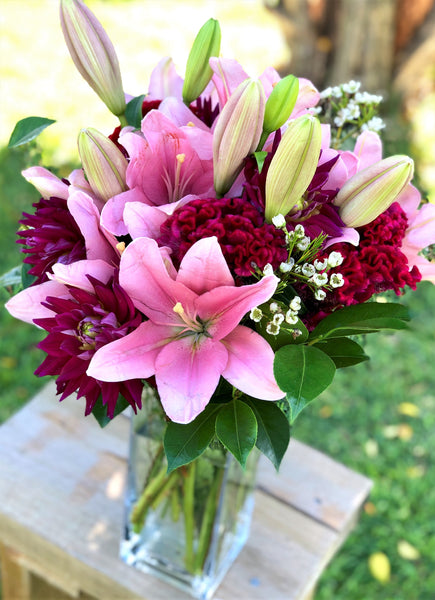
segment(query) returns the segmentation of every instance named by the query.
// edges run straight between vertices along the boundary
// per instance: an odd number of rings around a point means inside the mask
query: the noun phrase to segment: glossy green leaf
[[[21,275],[22,269],[22,264],[13,268],[7,272],[0,276],[0,287],[9,287],[19,285],[22,283]]]
[[[244,469],[249,454],[256,443],[258,426],[254,412],[246,403],[234,398],[233,401],[223,405],[216,419],[216,435],[222,443],[234,456]]]
[[[216,415],[219,411],[222,405],[218,404],[209,404],[191,423],[184,424],[169,422],[166,429],[164,437],[164,448],[168,464],[168,473],[183,465],[190,463],[203,453],[212,440],[215,434],[215,425]]]
[[[370,359],[369,356],[366,355],[362,347],[354,341],[344,337],[345,338],[334,338],[325,340],[314,345],[329,356],[334,361],[336,368],[341,368],[351,366]]]
[[[144,93],[134,98],[127,103],[125,112],[125,116],[127,120],[128,124],[140,130],[142,118],[142,105],[145,98]]]
[[[105,427],[114,419],[110,419],[107,415],[107,405],[102,404],[101,394],[92,411],[92,415],[94,416],[101,428]],[[123,411],[130,405],[120,394],[117,400],[115,409],[114,414],[114,418]]]
[[[34,266],[26,263],[23,263],[21,270],[21,281],[23,289],[25,289],[31,286],[37,279],[38,278],[34,276],[29,274],[29,270]]]
[[[277,470],[287,449],[290,439],[290,427],[289,422],[285,414],[280,409],[275,402],[259,400],[252,398],[247,398],[246,401],[252,409],[256,418],[258,426],[258,431],[256,443],[257,448],[271,461]]]
[[[315,398],[329,386],[333,379],[336,369],[334,362],[330,357],[316,347],[303,345],[289,345],[282,348],[276,353],[274,363],[274,374],[279,387],[285,392],[291,408],[291,423],[293,423],[296,417],[307,404]]]
[[[310,340],[320,340],[324,338],[341,337],[363,333],[370,333],[378,331],[381,329],[403,329],[407,328],[405,321],[409,320],[409,313],[405,306],[395,303],[385,303],[371,302],[369,303],[349,306],[334,312],[321,321],[310,335]]]
[[[25,144],[34,139],[46,128],[56,121],[54,120],[46,118],[32,116],[34,117],[28,117],[18,121],[11,135],[8,145],[9,148],[17,147],[21,145]]]

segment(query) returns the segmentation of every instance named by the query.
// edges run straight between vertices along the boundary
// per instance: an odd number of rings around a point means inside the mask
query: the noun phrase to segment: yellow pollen
[[[183,153],[179,154],[177,154],[176,157],[177,161],[181,164],[184,163],[185,159],[185,154]]]
[[[195,124],[191,121],[190,120],[187,124],[188,127],[195,127]]]
[[[116,246],[117,249],[120,253],[121,255],[124,251],[126,246],[125,247],[125,242],[119,242]]]
[[[182,305],[181,302],[177,302],[173,308],[173,311],[178,314],[181,315],[185,314],[184,313],[184,310]]]

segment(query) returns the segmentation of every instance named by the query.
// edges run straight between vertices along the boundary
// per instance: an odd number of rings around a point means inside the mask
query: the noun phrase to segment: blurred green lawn
[[[435,587],[435,370],[433,366],[435,319],[432,310],[435,305],[435,287],[423,282],[416,293],[408,293],[403,300],[413,313],[412,331],[368,337],[365,343],[372,361],[339,372],[331,387],[300,416],[293,429],[294,435],[374,480],[374,488],[355,531],[322,577],[316,600],[432,600]],[[75,158],[75,137],[79,127],[90,125],[106,130],[112,126],[98,100],[81,80],[66,56],[57,26],[57,3],[53,0],[39,0],[29,4],[23,0],[2,0],[3,26],[10,32],[2,40],[2,50],[16,62],[7,68],[5,90],[10,106],[1,119],[0,146],[6,142],[15,119],[34,114],[60,119],[51,132],[44,133],[40,145],[50,149],[43,154],[44,165],[54,163],[62,176],[68,173]],[[44,382],[31,374],[44,357],[35,347],[42,333],[11,318],[5,310],[0,309],[1,348],[0,353],[0,421],[4,420],[28,400]],[[21,211],[29,211],[39,194],[18,175],[22,169],[39,161],[38,149],[0,150],[0,273],[15,266],[21,259],[14,233]],[[186,29],[175,19],[173,32],[168,34],[167,13],[157,13],[154,28],[149,25],[141,47],[149,47],[149,57],[138,53],[131,62],[144,65],[142,75],[132,76],[133,65],[127,60],[133,42],[129,39],[120,64],[127,65],[131,93],[141,93],[140,81],[147,82],[149,62],[155,63],[165,52],[164,45],[177,41],[183,48],[177,63],[184,65],[186,45],[204,19],[204,3],[191,1],[176,6],[198,6],[199,15],[177,13]],[[220,19],[232,23],[229,29],[235,55],[248,54],[249,48],[237,48],[241,31],[252,32],[260,13],[246,12],[253,2],[220,3]],[[373,577],[368,566],[369,556],[378,551],[386,553],[391,565],[391,580],[383,585]],[[32,50],[33,60],[25,61],[23,50],[11,51],[31,35],[30,27],[50,34],[38,36],[38,47]],[[89,2],[112,33],[116,31],[116,10],[107,10],[109,2]],[[136,0],[109,3],[112,8],[128,11],[133,34],[140,26],[133,18]],[[257,73],[274,60],[257,46],[252,61],[258,65]],[[33,17],[13,28],[13,21],[24,6],[33,6]],[[418,550],[419,558],[412,560],[403,556],[403,541]],[[54,51],[58,60],[42,63],[41,56]],[[271,22],[264,17],[264,29],[270,34]],[[59,71],[64,85],[56,87],[58,81]],[[6,292],[0,291],[0,300],[6,300]],[[70,128],[62,129],[65,119]],[[244,17],[246,30],[240,28]]]

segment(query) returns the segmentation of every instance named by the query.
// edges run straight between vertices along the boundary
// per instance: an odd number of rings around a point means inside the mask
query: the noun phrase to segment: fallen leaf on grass
[[[400,540],[398,543],[397,548],[399,555],[403,558],[412,561],[420,559],[420,553],[418,549],[405,540]]]
[[[420,410],[418,406],[410,402],[403,402],[398,405],[398,411],[400,414],[405,415],[411,417],[415,417],[419,416],[420,412]]]
[[[382,552],[377,552],[369,556],[368,563],[369,569],[371,573],[374,578],[382,583],[386,583],[390,580],[391,572],[390,562],[386,554]]]
[[[320,408],[319,413],[321,417],[322,418],[326,419],[331,417],[333,413],[333,410],[331,406],[329,405],[324,405],[324,406]]]
[[[398,438],[404,441],[407,441],[411,439],[413,435],[413,428],[409,425],[405,423],[399,425],[398,432]]]
[[[376,514],[377,510],[376,506],[371,502],[369,501],[370,502],[366,502],[363,507],[365,513],[371,516],[375,514]]]
[[[364,449],[366,454],[369,458],[373,458],[377,456],[379,452],[379,447],[377,441],[372,439],[368,439],[365,443],[364,445]]]
[[[406,474],[408,478],[415,479],[420,478],[424,476],[426,472],[425,466],[421,465],[416,465],[414,466],[408,467],[406,470]]]

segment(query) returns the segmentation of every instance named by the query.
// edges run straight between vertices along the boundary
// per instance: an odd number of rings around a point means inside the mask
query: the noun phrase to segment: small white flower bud
[[[281,325],[284,320],[284,315],[281,313],[276,313],[273,318],[273,323],[276,325]]]
[[[301,308],[301,299],[299,296],[295,296],[290,303],[290,305],[289,306],[292,311],[298,312]]]
[[[339,273],[332,273],[330,277],[330,285],[334,288],[341,287],[345,284],[344,280],[343,275]]]
[[[286,273],[291,271],[293,267],[294,263],[294,258],[289,260],[293,260],[293,263],[287,262],[283,262],[281,263],[279,268],[281,272]]]
[[[297,313],[291,310],[286,311],[285,320],[288,324],[294,325],[298,322],[298,318]]]
[[[314,268],[315,266],[316,270],[321,271],[327,268],[328,264],[328,260],[326,258],[322,261],[318,259],[315,259],[314,264]]]
[[[272,335],[278,335],[280,331],[280,326],[272,322],[269,322],[266,327],[266,332]]]
[[[302,267],[302,272],[305,276],[310,277],[314,275],[316,271],[314,266],[309,263],[305,263]]]
[[[305,230],[302,224],[297,224],[294,230],[294,234],[298,237],[304,237],[305,235]]]
[[[263,269],[263,272],[264,276],[269,276],[274,274],[274,271],[272,265],[269,263],[267,263]]]
[[[285,228],[286,224],[286,222],[284,217],[282,214],[278,214],[272,218],[272,222],[275,227],[279,229],[284,228]]]
[[[299,329],[295,329],[292,331],[292,335],[293,339],[296,339],[302,335],[302,331]]]
[[[260,308],[256,307],[254,307],[250,312],[250,318],[255,322],[260,322],[262,317],[263,317],[263,314]]]
[[[280,308],[277,302],[271,302],[269,306],[270,312],[273,314],[277,312]]]
[[[304,251],[307,249],[310,243],[310,238],[306,236],[302,238],[296,245],[299,250]]]
[[[316,286],[321,287],[327,284],[328,280],[328,275],[325,273],[317,273],[313,275],[312,280],[312,281]]]
[[[334,252],[331,252],[327,260],[329,266],[333,268],[339,266],[343,263],[343,257],[340,252],[332,251]]]
[[[320,289],[319,289],[314,293],[315,299],[316,299],[320,301],[324,300],[326,296],[326,292],[324,290]]]

